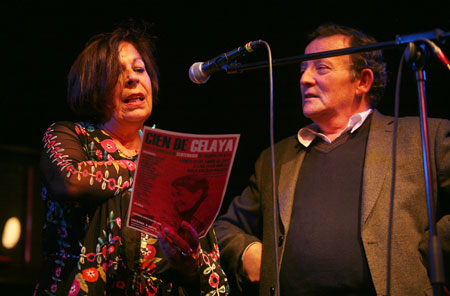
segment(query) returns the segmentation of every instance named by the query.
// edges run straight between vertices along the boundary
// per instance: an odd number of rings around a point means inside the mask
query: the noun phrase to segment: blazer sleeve
[[[221,252],[222,263],[228,275],[231,282],[231,287],[241,289],[240,281],[241,259],[242,254],[248,245],[254,242],[262,242],[262,204],[263,204],[260,185],[260,176],[263,171],[264,156],[260,156],[255,165],[255,171],[249,181],[249,185],[245,188],[240,196],[236,196],[232,201],[226,213],[218,218],[214,224]]]

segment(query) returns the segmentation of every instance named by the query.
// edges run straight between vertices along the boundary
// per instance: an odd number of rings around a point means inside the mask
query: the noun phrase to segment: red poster
[[[144,127],[140,153],[137,162],[137,167],[128,214],[127,226],[134,229],[147,233],[155,237],[164,225],[169,225],[177,229],[183,220],[192,224],[197,231],[200,237],[204,237],[212,225],[220,210],[237,148],[239,138],[239,134],[215,135],[203,135],[180,133],[148,127]]]

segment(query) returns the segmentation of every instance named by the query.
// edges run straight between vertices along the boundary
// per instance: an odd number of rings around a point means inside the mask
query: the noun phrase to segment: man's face
[[[353,114],[356,100],[358,96],[356,90],[359,79],[353,79],[351,70],[352,62],[349,55],[338,56],[313,60],[309,60],[302,63],[301,68],[302,75],[300,81],[303,111],[304,115],[314,121],[319,120],[326,120],[338,116],[344,115],[349,117]],[[318,38],[309,43],[305,50],[305,54],[308,54],[345,48],[349,47],[348,42],[348,38],[342,35],[334,35],[334,36]]]
[[[174,203],[175,209],[179,212],[183,212],[191,210],[200,199],[203,193],[203,190],[198,190],[195,192],[190,192],[189,190],[184,187],[180,186],[175,186],[173,187],[172,188],[172,197],[174,197],[175,198]]]

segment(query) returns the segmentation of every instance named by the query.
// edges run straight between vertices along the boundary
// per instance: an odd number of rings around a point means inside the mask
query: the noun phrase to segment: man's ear
[[[374,75],[372,70],[367,68],[362,70],[359,79],[358,77],[359,84],[357,85],[356,94],[358,96],[362,96],[368,93],[372,85],[374,79]]]

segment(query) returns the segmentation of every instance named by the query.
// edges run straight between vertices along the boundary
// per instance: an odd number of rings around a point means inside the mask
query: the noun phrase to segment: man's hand
[[[250,245],[246,250],[243,255],[242,260],[244,274],[248,279],[251,283],[259,282],[260,280],[261,263],[262,257],[262,243],[257,242]]]

